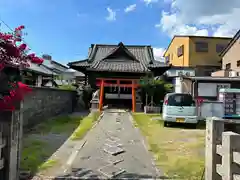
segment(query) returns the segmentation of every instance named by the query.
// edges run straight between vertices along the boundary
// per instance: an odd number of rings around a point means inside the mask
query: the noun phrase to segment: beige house
[[[222,70],[212,73],[212,76],[216,76],[233,77],[240,76],[240,30],[239,30],[229,43],[226,48],[222,51],[220,55],[222,58]]]

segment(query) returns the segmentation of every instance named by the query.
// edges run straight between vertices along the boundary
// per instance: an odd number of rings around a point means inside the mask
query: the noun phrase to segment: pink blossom
[[[4,63],[0,63],[0,71],[2,71],[5,66]]]
[[[33,63],[38,64],[42,64],[44,60],[42,58],[34,57],[31,59],[32,64]]]
[[[20,51],[24,51],[27,47],[27,45],[26,44],[21,44],[18,48]]]
[[[22,66],[23,67],[29,66],[29,61],[33,62],[31,63],[41,64],[43,63],[43,59],[36,57],[34,53],[27,55],[24,53],[27,49],[27,45],[23,43],[19,46],[16,45],[16,42],[21,42],[22,40],[22,31],[25,27],[22,25],[16,28],[15,27],[14,35],[10,34],[2,33],[0,31],[0,38],[2,41],[1,40],[0,47],[4,50],[0,50],[1,55],[0,64],[0,72],[5,66],[5,64],[12,64],[14,61],[14,65],[16,64],[20,65],[18,67]],[[27,93],[31,92],[31,88],[25,84],[18,82],[17,83],[9,82],[9,85],[11,85],[9,92],[10,95],[4,96],[2,100],[0,100],[0,110],[11,110],[11,111],[15,109],[14,106],[15,103],[21,101]]]
[[[36,54],[32,53],[28,55],[28,58],[32,58],[36,56],[34,55]]]

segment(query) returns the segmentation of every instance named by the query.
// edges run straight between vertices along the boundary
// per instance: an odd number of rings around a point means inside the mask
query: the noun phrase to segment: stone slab
[[[117,167],[113,165],[109,164],[111,165],[109,165],[99,168],[99,172],[106,176],[106,177],[111,178],[115,178],[119,175],[125,172],[125,170]]]
[[[107,138],[111,140],[112,141],[116,141],[114,142],[120,141],[120,139],[114,136],[110,136]]]
[[[113,147],[108,146],[104,147],[104,150],[105,152],[115,156],[124,152],[126,152],[121,148],[117,147]]]
[[[106,146],[115,147],[121,147],[124,146],[120,143],[117,142],[119,141],[112,141],[111,139],[107,139],[105,143]]]
[[[107,159],[107,161],[108,163],[116,165],[117,164],[124,161],[124,159],[117,156],[109,156]]]

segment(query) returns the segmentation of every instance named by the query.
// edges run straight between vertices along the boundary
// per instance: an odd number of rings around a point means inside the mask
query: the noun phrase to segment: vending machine
[[[219,101],[223,102],[224,113],[224,117],[222,118],[235,119],[233,118],[239,119],[240,117],[240,89],[227,88],[227,89],[224,88],[219,90],[218,99]]]

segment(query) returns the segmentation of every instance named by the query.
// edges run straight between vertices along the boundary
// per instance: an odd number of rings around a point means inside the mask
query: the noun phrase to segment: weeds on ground
[[[30,138],[24,140],[25,147],[22,149],[21,160],[21,169],[26,170],[33,172],[36,172],[40,164],[42,164],[43,160],[43,159],[48,157],[48,154],[46,148],[47,148],[47,144],[44,142],[39,140],[35,140]]]
[[[76,117],[66,116],[62,116],[45,121],[35,127],[35,131],[30,134],[25,134],[23,140],[23,144],[21,154],[21,159],[20,168],[23,170],[31,171],[33,173],[39,170],[44,170],[49,168],[56,164],[58,162],[55,160],[45,160],[47,159],[54,153],[53,150],[58,148],[60,147],[54,147],[52,146],[56,146],[51,144],[52,141],[50,141],[46,138],[47,139],[36,139],[36,135],[47,137],[49,133],[52,134],[67,134],[65,135],[72,134],[72,133],[81,122],[83,118],[82,116]]]
[[[71,133],[76,128],[83,118],[82,116],[78,117],[64,116],[60,117],[59,117],[48,120],[42,123],[37,126],[36,125],[36,130],[41,132],[42,133],[52,133],[59,134],[61,133],[70,131]]]
[[[204,157],[205,135],[205,131],[197,129],[173,128],[167,128],[163,126],[163,122],[158,120],[151,120],[151,115],[149,116],[145,114],[138,114],[136,112],[133,116],[136,123],[141,130],[143,134],[146,138],[148,142],[149,147],[149,151],[153,153],[156,164],[165,174],[168,178],[179,179],[200,180],[202,175],[204,166]]]
[[[57,164],[57,160],[50,159],[48,160],[42,164],[38,167],[38,170],[45,170],[52,167]]]
[[[100,113],[98,112],[94,112],[90,114],[82,120],[78,127],[74,132],[71,137],[71,140],[77,140],[83,138],[86,133],[91,129],[94,124],[98,119],[98,118],[100,115]]]

